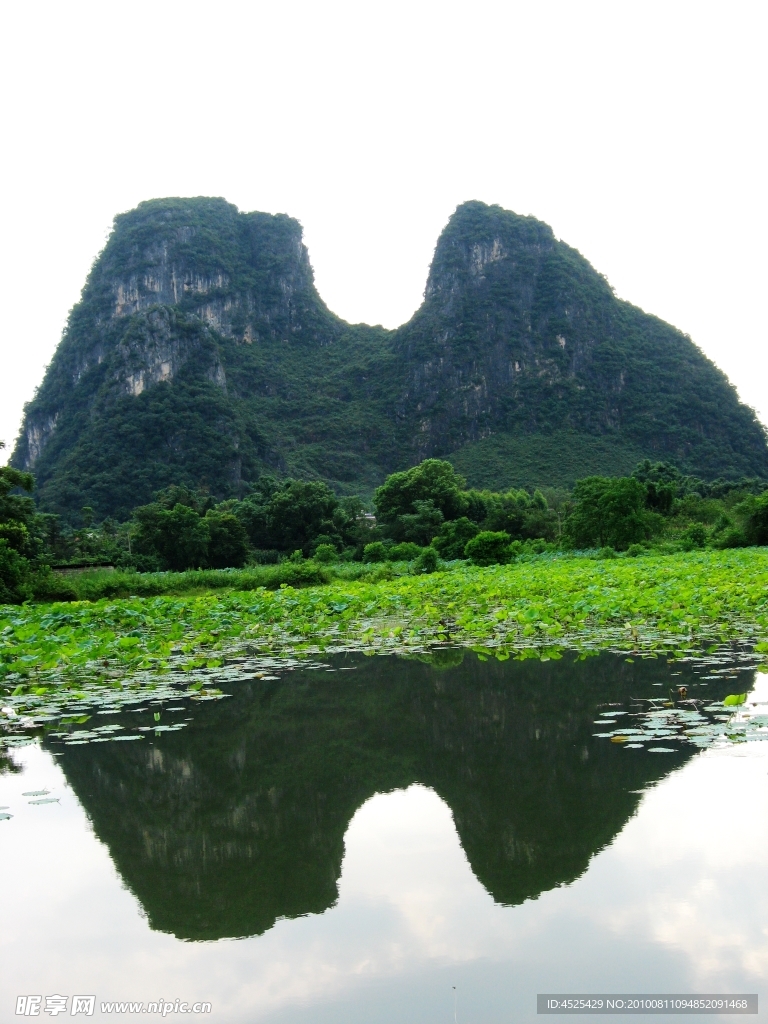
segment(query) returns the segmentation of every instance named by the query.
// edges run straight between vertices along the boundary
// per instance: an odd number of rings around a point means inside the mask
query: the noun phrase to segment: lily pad
[[[0,821],[5,820],[10,820],[13,816],[13,815],[6,813],[0,813]]]
[[[43,790],[33,791],[27,791],[22,793],[22,796],[27,797],[36,797],[47,796],[51,791],[44,789]]]
[[[658,753],[672,753],[676,752],[675,748],[661,747],[649,747],[647,752]]]
[[[30,805],[38,805],[55,803],[59,803],[59,798],[51,797],[46,798],[31,800],[29,802]]]

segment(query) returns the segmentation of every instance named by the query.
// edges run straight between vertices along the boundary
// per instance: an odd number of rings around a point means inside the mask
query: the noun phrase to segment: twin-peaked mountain
[[[244,214],[220,198],[152,200],[121,216],[91,273],[42,384],[27,410],[13,462],[36,473],[42,507],[70,515],[91,504],[98,516],[123,516],[170,482],[206,487],[220,498],[237,493],[264,472],[325,479],[342,492],[368,492],[388,474],[430,456],[449,457],[475,486],[566,484],[587,473],[627,473],[639,458],[665,459],[704,477],[768,474],[768,449],[764,430],[721,372],[681,332],[615,297],[608,283],[574,250],[555,238],[547,224],[475,201],[459,206],[438,240],[421,308],[398,330],[348,324],[329,311],[316,291],[299,223],[286,215]]]

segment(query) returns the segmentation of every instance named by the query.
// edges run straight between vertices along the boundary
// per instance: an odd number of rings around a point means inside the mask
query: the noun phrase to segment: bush
[[[431,546],[427,546],[422,551],[414,563],[413,569],[414,573],[420,573],[425,574],[434,572],[438,568],[439,562],[439,556],[437,550]]]
[[[468,541],[465,547],[465,555],[475,566],[487,566],[495,564],[505,564],[511,560],[510,537],[506,532],[482,531]]]
[[[705,526],[701,523],[694,523],[685,530],[681,536],[681,543],[684,550],[689,551],[702,548],[705,546],[708,534]]]
[[[396,544],[389,548],[386,554],[387,559],[394,562],[405,561],[409,562],[419,557],[422,551],[422,547],[415,543],[411,542],[404,542]]]
[[[646,548],[640,544],[636,543],[630,545],[626,552],[629,557],[637,557],[642,555],[646,553]]]
[[[597,556],[602,559],[612,559],[618,557],[614,548],[609,546],[604,546],[606,547],[601,548]]]
[[[9,603],[20,603],[30,597],[32,592],[30,580],[30,568],[28,560],[21,555],[8,544],[7,540],[0,538],[0,604]]]
[[[714,546],[721,549],[730,548],[748,547],[749,543],[744,531],[737,527],[731,526],[725,528],[714,540]]]
[[[743,520],[743,533],[746,540],[749,544],[762,546],[768,544],[768,490],[758,496],[750,495],[745,500],[735,507],[734,512]]]
[[[315,550],[313,557],[315,561],[325,564],[329,564],[338,561],[339,556],[335,547],[330,544],[319,544]]]
[[[379,541],[365,545],[363,552],[363,562],[382,562],[386,560],[387,556],[387,550],[383,542]]]
[[[432,544],[443,559],[449,560],[460,559],[464,557],[464,553],[467,542],[476,536],[479,531],[479,527],[467,517],[461,517],[457,519],[443,524],[437,537],[433,539]]]

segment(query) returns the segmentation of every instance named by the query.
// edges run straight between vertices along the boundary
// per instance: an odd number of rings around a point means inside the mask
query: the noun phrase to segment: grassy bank
[[[563,647],[679,652],[735,638],[768,638],[768,549],[754,548],[635,559],[546,559],[483,569],[464,566],[446,572],[373,581],[340,580],[298,588],[211,591],[187,597],[160,596],[0,608],[0,686],[8,693],[37,692],[39,696],[61,684],[76,687],[101,680],[116,687],[135,674],[206,670],[213,674],[229,659],[244,651],[299,655],[338,649],[361,649],[373,652],[409,652],[442,642],[484,648],[499,657],[556,656]]]
[[[141,573],[134,571],[87,571],[69,574],[52,572],[37,578],[34,589],[35,600],[44,603],[82,601],[98,601],[104,599],[190,595],[222,590],[246,592],[262,589],[277,589],[283,586],[301,587],[322,585],[337,580],[366,580],[373,583],[408,571],[405,565],[367,565],[356,563],[325,565],[312,561],[294,562],[285,561],[276,565],[259,565],[241,569],[204,569],[174,572]]]

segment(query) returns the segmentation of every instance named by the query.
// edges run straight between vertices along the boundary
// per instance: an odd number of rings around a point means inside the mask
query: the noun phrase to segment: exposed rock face
[[[344,490],[370,489],[389,472],[428,456],[459,452],[472,465],[473,444],[563,432],[564,450],[606,439],[630,459],[640,454],[667,459],[704,476],[752,474],[768,477],[766,434],[723,376],[684,334],[616,298],[604,278],[541,222],[473,201],[458,208],[438,241],[421,309],[397,331],[347,325],[328,311],[317,293],[299,223],[284,215],[242,214],[221,199],[150,201],[117,218],[109,242],[95,265],[38,394],[28,408],[13,463],[36,471],[42,505],[68,514],[89,503],[101,514],[124,515],[170,481],[206,486],[222,497],[265,470],[325,478]],[[546,483],[548,479],[515,480],[514,459],[507,456],[511,483]]]

